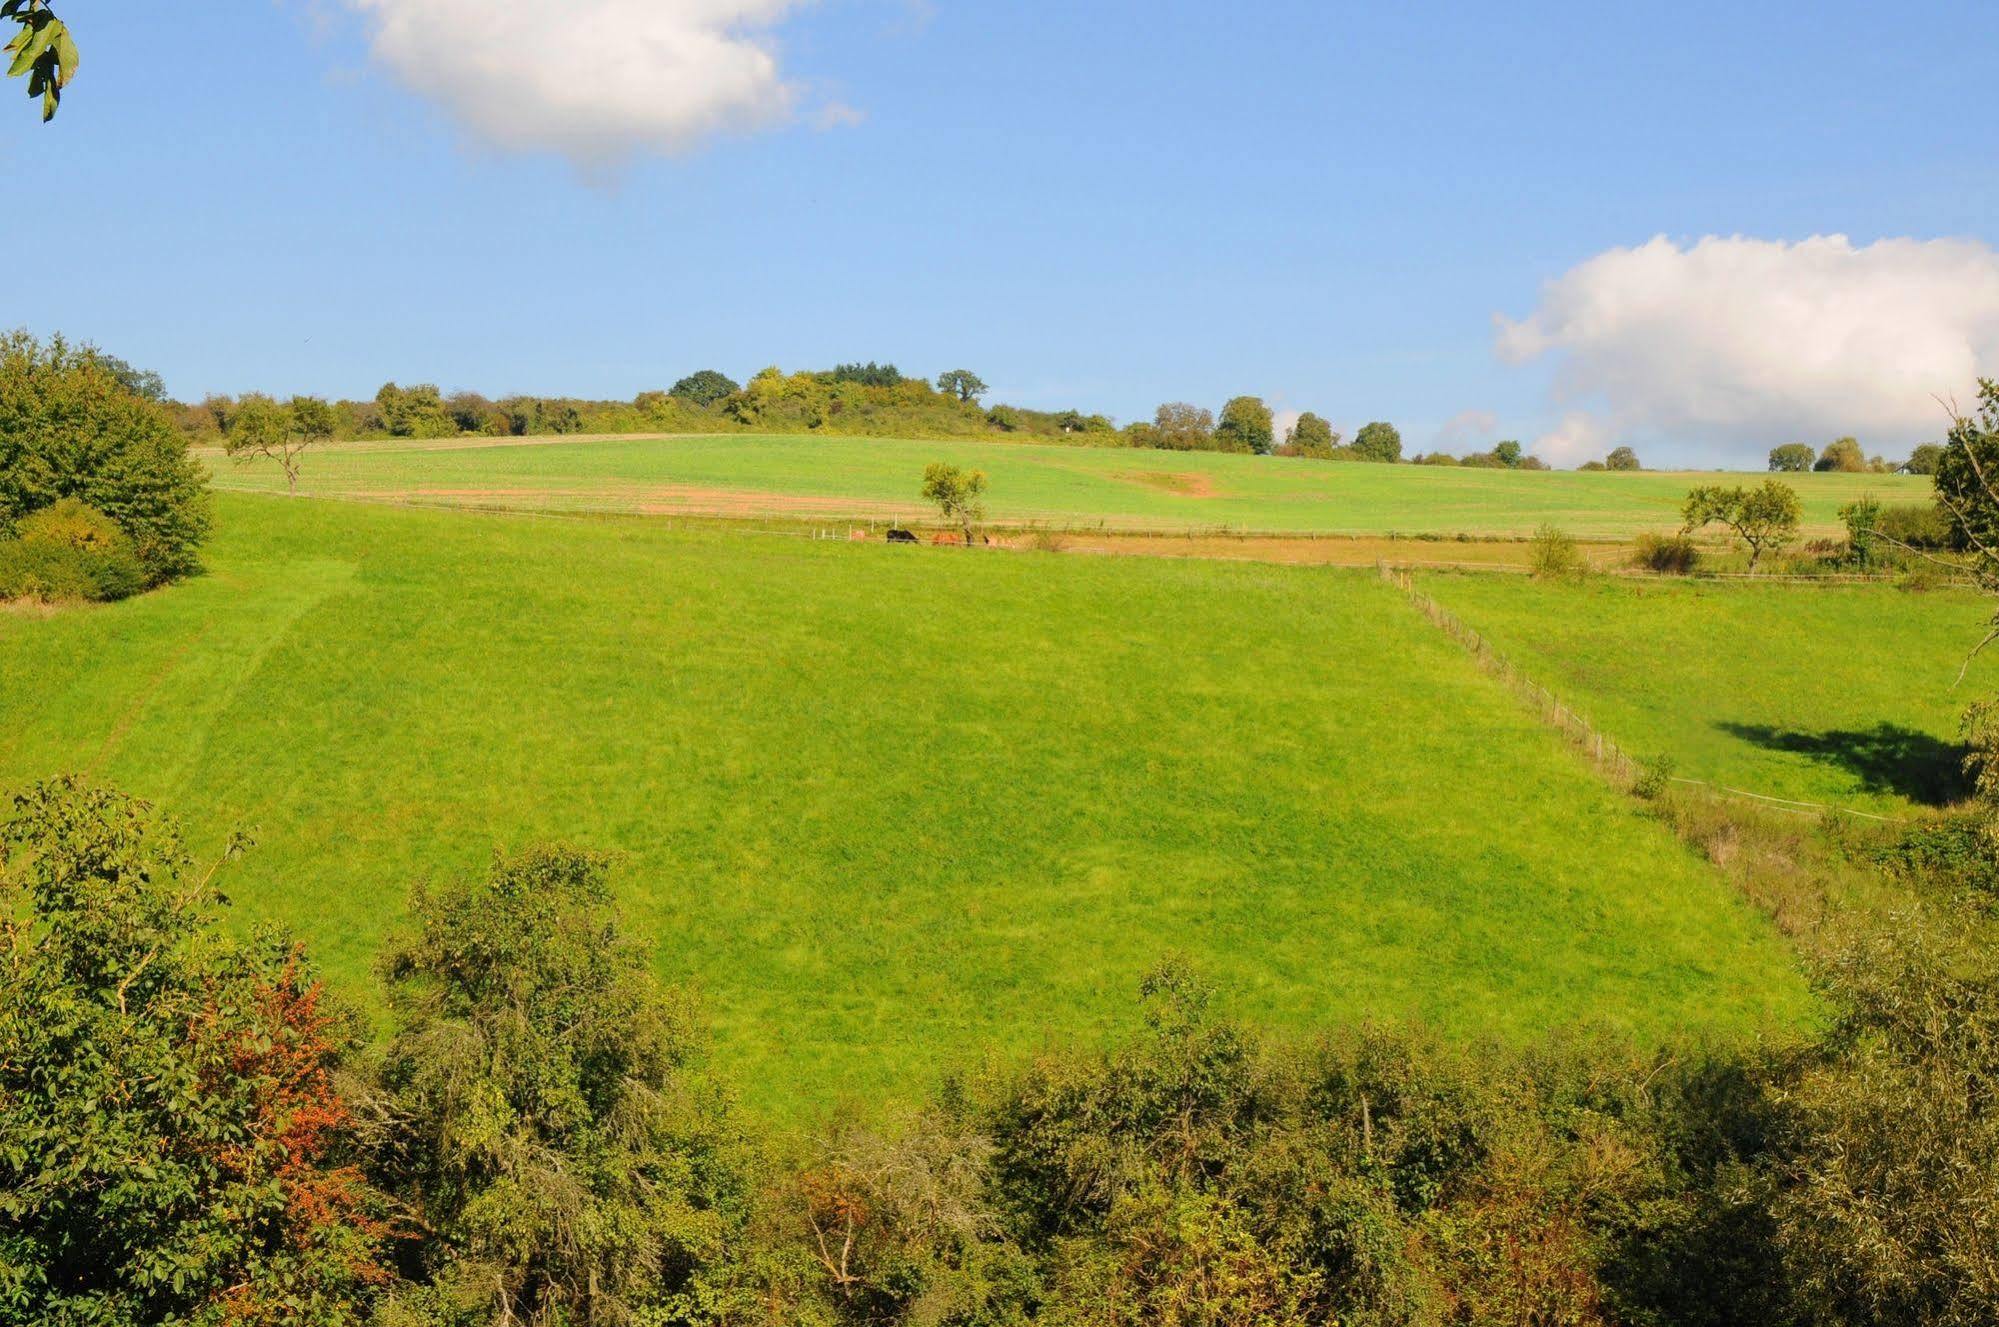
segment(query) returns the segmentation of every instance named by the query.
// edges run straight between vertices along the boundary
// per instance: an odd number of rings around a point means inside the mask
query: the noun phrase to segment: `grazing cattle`
[[[932,543],[940,546],[947,545],[956,546],[963,545],[965,541],[962,535],[954,533],[940,533],[933,536]]]
[[[893,544],[915,544],[919,542],[916,536],[911,532],[905,529],[891,528],[886,533],[886,541]]]
[[[863,529],[856,528],[851,530],[848,537],[849,541],[866,541],[869,537],[869,533]]]

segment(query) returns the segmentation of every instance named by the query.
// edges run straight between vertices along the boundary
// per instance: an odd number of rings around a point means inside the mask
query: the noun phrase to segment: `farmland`
[[[120,605],[0,616],[0,675],[41,681],[0,691],[0,784],[76,767],[174,807],[206,854],[235,826],[255,826],[261,846],[227,871],[240,922],[277,919],[297,929],[346,994],[367,1005],[370,963],[413,881],[477,871],[494,850],[554,835],[621,852],[620,895],[660,974],[696,987],[716,1028],[718,1059],[758,1109],[795,1120],[842,1099],[909,1100],[968,1057],[1096,1036],[1162,954],[1183,953],[1219,982],[1234,1010],[1281,1032],[1357,1018],[1418,1016],[1456,1034],[1516,1038],[1586,1018],[1658,1037],[1694,1026],[1732,1034],[1795,1027],[1811,1017],[1802,979],[1777,935],[1661,826],[1609,789],[1384,585],[1363,574],[1314,568],[884,548],[622,518],[474,515],[225,494],[205,576]],[[532,459],[556,448],[428,452],[425,456]]]
[[[1641,758],[1670,757],[1682,775],[1772,796],[1827,803],[1889,816],[1953,801],[1964,794],[1956,729],[1965,706],[1999,682],[1999,661],[1981,656],[1958,682],[1968,651],[1983,633],[1991,604],[1968,591],[1943,589],[1914,593],[1883,586],[1779,585],[1596,578],[1580,583],[1534,581],[1523,577],[1431,575],[1422,587],[1483,633],[1525,671],[1578,707]]]
[[[310,455],[299,491],[319,496],[517,510],[872,520],[922,518],[915,479],[933,459],[986,470],[991,479],[990,511],[1001,522],[1139,530],[1230,530],[1327,534],[1525,536],[1547,521],[1580,538],[1617,539],[1679,525],[1679,506],[1691,484],[1715,477],[1669,472],[1616,473],[1540,472],[1374,465],[1237,455],[974,441],[910,441],[800,434],[594,439],[525,439],[337,444]],[[1839,507],[1867,493],[1889,501],[1926,501],[1929,481],[1918,477],[1856,474],[1785,475],[1802,497],[1807,534],[1834,531]],[[284,478],[269,461],[241,467],[212,452],[204,454],[219,488],[282,493]]]

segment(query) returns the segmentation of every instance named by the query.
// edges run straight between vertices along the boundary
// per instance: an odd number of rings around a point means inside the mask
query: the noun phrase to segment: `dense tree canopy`
[[[132,392],[105,358],[90,347],[75,347],[57,336],[45,345],[23,331],[0,336],[0,535],[25,515],[70,496],[113,519],[131,540],[150,581],[157,582],[192,572],[210,525],[209,500],[202,471],[187,453],[187,442],[160,406]]]
[[[1812,466],[1815,471],[1826,472],[1866,472],[1869,468],[1868,461],[1857,440],[1852,437],[1842,437],[1828,444]]]
[[[1261,454],[1270,453],[1274,441],[1274,426],[1272,412],[1262,399],[1254,396],[1238,396],[1226,402],[1214,432],[1214,444],[1221,451]]]
[[[740,389],[740,385],[719,371],[712,369],[702,369],[680,379],[671,388],[670,395],[703,407],[713,406]]]
[[[15,796],[0,838],[8,868],[0,883],[0,1129],[0,1321],[136,1327],[188,1322],[286,1323],[314,1327],[351,1323],[353,1302],[380,1280],[381,1201],[336,1154],[347,1116],[332,1079],[348,1038],[298,950],[272,934],[241,944],[219,934],[213,871],[196,874],[173,827],[142,802],[65,779]]]
[[[1168,402],[1158,407],[1152,426],[1151,440],[1147,445],[1173,450],[1206,450],[1213,448],[1214,418],[1210,410],[1183,402]]]
[[[1284,449],[1290,454],[1309,458],[1326,459],[1333,457],[1339,446],[1340,439],[1327,420],[1312,411],[1302,413],[1287,433]]]
[[[1771,449],[1768,458],[1768,469],[1773,472],[1805,472],[1811,470],[1816,459],[1813,451],[1808,445],[1801,443],[1787,443]]]
[[[1605,458],[1605,468],[1610,471],[1635,472],[1643,469],[1635,450],[1628,446],[1620,446],[1610,451]]]
[[[1398,430],[1392,424],[1376,421],[1362,426],[1356,434],[1352,446],[1356,459],[1373,462],[1393,463],[1400,460],[1402,452],[1402,440]]]
[[[987,384],[977,375],[966,369],[954,369],[939,375],[936,385],[939,391],[955,397],[962,403],[973,403],[988,390]]]

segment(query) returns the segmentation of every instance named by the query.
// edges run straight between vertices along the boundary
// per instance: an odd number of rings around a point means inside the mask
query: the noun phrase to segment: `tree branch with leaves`
[[[1750,549],[1749,571],[1753,573],[1763,553],[1780,550],[1796,537],[1803,510],[1795,489],[1774,479],[1752,488],[1705,485],[1691,489],[1683,505],[1683,533],[1690,534],[1714,522],[1729,528]]]
[[[16,35],[2,48],[9,58],[8,77],[27,77],[27,95],[42,99],[42,121],[50,121],[58,109],[61,92],[73,76],[79,62],[78,50],[67,26],[53,11],[46,0],[0,0],[0,21],[11,20],[19,26]]]

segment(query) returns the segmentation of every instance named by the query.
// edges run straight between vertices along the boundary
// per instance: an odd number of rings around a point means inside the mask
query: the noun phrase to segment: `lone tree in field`
[[[965,471],[955,466],[940,462],[930,464],[925,470],[922,494],[926,499],[936,504],[945,520],[959,527],[967,546],[971,545],[976,525],[985,518],[985,509],[980,499],[987,489],[987,478],[983,471]]]
[[[225,453],[241,461],[261,456],[276,461],[285,475],[289,494],[295,495],[302,456],[306,449],[329,440],[334,433],[334,414],[327,402],[319,398],[298,395],[283,405],[266,396],[248,395],[240,400],[224,441]]]
[[[1351,446],[1356,459],[1369,462],[1392,463],[1400,460],[1402,452],[1402,440],[1399,432],[1392,424],[1377,421],[1361,426]]]
[[[1780,549],[1795,539],[1802,513],[1797,493],[1788,485],[1771,479],[1754,488],[1711,486],[1701,486],[1691,490],[1683,505],[1684,533],[1690,534],[1714,522],[1730,528],[1750,549],[1749,570],[1753,573],[1763,553]]]
[[[1812,467],[1814,471],[1823,472],[1861,473],[1869,470],[1869,463],[1857,439],[1849,436],[1840,438],[1827,445]]]
[[[1773,472],[1802,473],[1812,469],[1815,458],[1812,448],[1802,443],[1787,443],[1772,449],[1768,455],[1768,469]]]
[[[1238,396],[1228,401],[1223,408],[1214,436],[1217,448],[1222,451],[1269,454],[1274,440],[1274,424],[1272,412],[1262,399],[1254,396]]]
[[[940,392],[954,396],[962,403],[973,403],[988,390],[988,385],[974,373],[965,369],[955,369],[939,375],[936,386]]]
[[[1605,458],[1605,467],[1608,471],[1621,472],[1637,472],[1643,468],[1639,458],[1630,446],[1619,446],[1611,451]]]
[[[17,33],[2,47],[9,62],[8,76],[27,76],[27,94],[42,101],[42,121],[47,122],[56,114],[62,92],[79,64],[78,50],[66,25],[55,15],[47,0],[0,0],[0,20],[10,20],[19,25]]]

